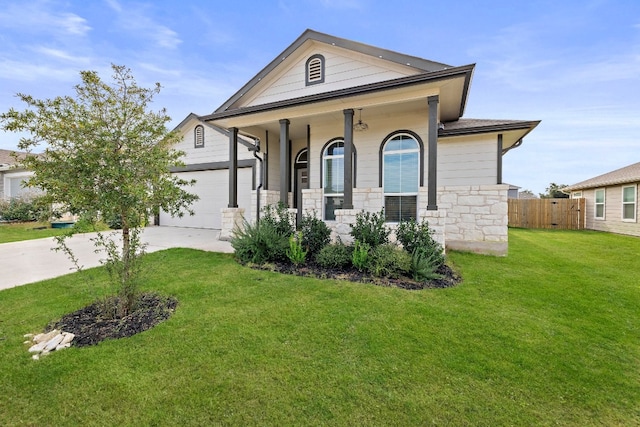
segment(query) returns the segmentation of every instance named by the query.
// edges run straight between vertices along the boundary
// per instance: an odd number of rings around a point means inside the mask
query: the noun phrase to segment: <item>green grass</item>
[[[229,255],[177,249],[150,254],[146,289],[176,296],[180,304],[171,319],[142,334],[86,348],[72,348],[34,362],[27,353],[22,334],[41,330],[48,321],[88,304],[96,295],[86,287],[91,282],[99,289],[105,283],[104,270],[96,269],[0,292],[0,425],[360,425],[545,426],[640,425],[640,296],[639,279],[640,239],[594,232],[510,230],[510,254],[504,258],[452,252],[450,259],[465,281],[452,289],[409,291],[358,284],[293,277],[239,267]]]
[[[0,224],[0,243],[5,243],[19,241],[36,239],[56,236],[61,234],[66,230],[60,229],[52,229],[49,223],[29,222],[23,223]]]

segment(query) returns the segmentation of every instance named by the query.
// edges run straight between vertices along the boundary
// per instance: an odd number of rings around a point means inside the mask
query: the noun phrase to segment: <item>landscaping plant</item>
[[[113,79],[111,84],[104,82],[95,71],[81,71],[82,83],[75,86],[75,97],[65,96],[40,100],[24,93],[16,96],[28,106],[24,111],[11,110],[0,115],[1,130],[26,133],[17,147],[29,153],[21,162],[25,168],[34,172],[26,185],[43,191],[43,201],[60,206],[60,210],[74,214],[93,222],[103,219],[117,221],[121,228],[118,251],[109,245],[114,240],[100,237],[94,241],[97,248],[107,253],[106,262],[119,293],[119,310],[122,315],[128,313],[132,308],[138,284],[138,259],[144,250],[140,242],[140,229],[148,218],[160,209],[180,217],[185,211],[192,213],[189,206],[198,197],[187,192],[183,187],[194,183],[185,181],[170,173],[170,167],[180,165],[182,153],[171,148],[180,140],[177,132],[169,132],[166,126],[170,121],[164,109],[156,112],[149,109],[155,95],[160,92],[160,83],[149,89],[138,86],[130,70],[123,66],[112,65]],[[59,246],[75,260],[63,237],[59,239]],[[38,155],[31,153],[43,144],[44,152]]]
[[[302,245],[308,253],[309,257],[314,257],[324,247],[329,244],[330,240],[331,231],[324,221],[315,216],[315,212],[313,215],[305,213],[302,218],[300,226],[300,230],[302,234]]]
[[[308,252],[304,250],[302,242],[303,241],[303,237],[302,233],[298,232],[289,236],[289,248],[286,252],[289,260],[297,267],[304,263]]]
[[[363,243],[357,240],[354,243],[352,255],[352,263],[355,268],[359,271],[364,271],[368,268],[369,253],[371,246],[367,243]]]
[[[397,278],[407,274],[411,269],[411,256],[404,250],[393,244],[389,244],[380,245],[370,251],[367,265],[367,269],[373,276],[380,277]]]
[[[344,269],[352,264],[352,257],[353,247],[345,245],[340,239],[338,242],[326,245],[319,251],[315,258],[315,260],[321,267],[335,269]]]
[[[402,245],[404,249],[416,259],[415,265],[420,264],[416,261],[426,258],[430,259],[430,263],[435,265],[436,269],[445,263],[445,258],[443,248],[433,237],[433,230],[429,228],[428,222],[424,219],[419,223],[414,219],[410,219],[399,223],[395,233],[397,239]]]
[[[379,213],[374,213],[362,211],[356,214],[356,223],[351,225],[350,235],[357,241],[368,244],[372,249],[382,244],[388,243],[388,238],[391,230],[386,227],[384,212],[382,209]]]

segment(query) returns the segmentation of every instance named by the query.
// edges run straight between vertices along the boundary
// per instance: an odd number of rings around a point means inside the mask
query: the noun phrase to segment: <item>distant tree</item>
[[[30,136],[20,140],[19,148],[29,153],[20,163],[35,173],[26,185],[42,189],[47,201],[92,223],[101,220],[118,224],[121,229],[121,247],[110,237],[101,234],[93,243],[107,254],[106,266],[118,290],[118,315],[126,315],[136,302],[140,256],[145,251],[140,239],[140,229],[159,208],[179,217],[185,211],[192,213],[189,206],[198,197],[181,188],[192,183],[182,180],[170,173],[170,166],[179,165],[182,153],[171,148],[178,141],[178,135],[167,130],[166,125],[170,120],[164,109],[154,112],[148,109],[153,97],[161,91],[159,82],[151,89],[139,87],[129,68],[113,65],[113,84],[104,83],[95,71],[80,71],[82,83],[75,86],[75,97],[65,96],[41,100],[25,94],[16,95],[29,107],[21,112],[12,109],[0,115],[0,126],[4,131],[25,132]],[[61,238],[58,243],[78,267],[77,260]],[[46,146],[43,154],[35,155],[31,151],[40,145]]]
[[[568,187],[568,185],[562,184],[551,183],[546,189],[546,193],[540,193],[540,198],[569,198],[569,194],[562,192],[562,189]]]
[[[538,198],[538,196],[530,190],[526,189],[524,190],[519,191],[519,198],[526,199]]]

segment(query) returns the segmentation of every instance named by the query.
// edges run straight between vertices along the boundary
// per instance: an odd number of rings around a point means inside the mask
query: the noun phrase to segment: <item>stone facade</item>
[[[497,255],[506,255],[508,247],[508,185],[480,185],[476,186],[447,186],[438,188],[438,211],[430,211],[423,207],[419,208],[418,220],[426,219],[434,232],[434,237],[444,248]],[[347,244],[352,241],[350,224],[355,223],[356,214],[364,210],[371,212],[379,212],[383,205],[383,197],[382,188],[354,188],[353,193],[354,209],[336,210],[336,221],[326,221],[332,232],[332,240],[340,239]],[[323,210],[323,189],[304,189],[302,193],[303,212],[321,217]],[[230,238],[234,226],[242,224],[243,209],[223,209],[221,238]],[[269,204],[276,204],[279,200],[278,191],[261,191],[261,208]],[[255,208],[256,196],[254,191],[252,202],[251,222],[255,221]],[[424,186],[419,193],[419,200],[427,200],[427,190]],[[290,214],[295,215],[296,209],[290,209]],[[396,240],[393,232],[390,240]],[[394,225],[390,224],[393,231]]]
[[[221,231],[219,239],[228,241],[232,238],[233,232],[236,227],[242,227],[243,223],[245,208],[225,208],[221,210]]]

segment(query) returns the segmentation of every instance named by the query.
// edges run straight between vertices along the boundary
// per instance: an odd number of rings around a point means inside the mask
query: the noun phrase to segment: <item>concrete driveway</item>
[[[74,272],[75,268],[65,254],[51,250],[55,245],[55,241],[50,238],[0,244],[0,290],[56,277]],[[232,253],[233,250],[229,242],[219,240],[219,230],[167,227],[146,227],[142,235],[142,239],[147,245],[146,252],[153,252],[169,248],[180,247],[197,249],[216,252]],[[99,259],[106,257],[103,253],[95,254],[93,244],[90,240],[97,233],[88,233],[74,236],[69,242],[69,246],[77,257],[81,266],[86,269],[100,265]]]

